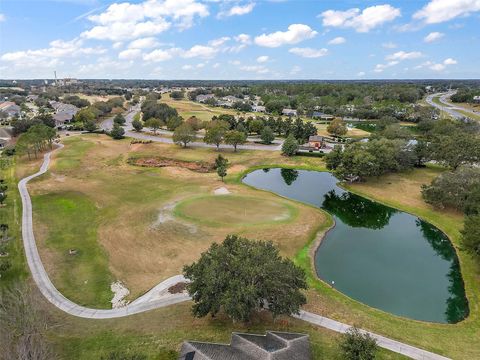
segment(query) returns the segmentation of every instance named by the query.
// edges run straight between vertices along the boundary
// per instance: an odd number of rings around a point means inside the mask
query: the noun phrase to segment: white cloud
[[[264,63],[268,61],[269,60],[269,56],[263,55],[265,56],[260,56],[255,60],[259,63]]]
[[[238,60],[232,60],[234,61],[229,61],[230,64],[237,66],[238,66],[242,63]]]
[[[342,44],[346,42],[346,39],[343,37],[337,37],[333,39],[328,42],[328,44],[333,45],[337,45]]]
[[[389,62],[385,64],[377,64],[374,70],[374,72],[375,72],[379,73],[384,71],[386,68],[394,66],[398,64],[400,62],[398,61],[394,60]]]
[[[218,47],[223,45],[231,39],[230,37],[226,36],[223,37],[209,41],[209,43],[208,44],[214,47]]]
[[[158,62],[163,61],[170,60],[173,56],[174,55],[180,51],[180,49],[174,49],[162,50],[164,49],[157,49],[147,54],[143,55],[143,59],[146,61]]]
[[[92,55],[93,54],[102,54],[106,52],[106,49],[99,47],[91,48],[93,47],[83,47],[83,41],[80,39],[74,39],[70,41],[56,40],[49,43],[50,47],[35,50],[17,51],[3,54],[0,58],[1,60],[15,62],[16,65],[32,64],[32,66],[41,65],[45,64],[53,60],[57,60],[61,58],[69,58]]]
[[[193,69],[193,66],[191,65],[183,65],[182,68],[184,70],[189,70]]]
[[[416,12],[413,16],[414,19],[422,21],[427,24],[433,24],[448,21],[460,16],[466,16],[474,12],[480,11],[480,0],[432,0],[420,10]]]
[[[182,54],[182,57],[187,58],[192,58],[196,57],[205,58],[211,58],[215,56],[218,51],[218,49],[214,47],[210,46],[199,45],[195,45],[186,51]]]
[[[386,60],[396,60],[400,61],[414,59],[424,56],[421,52],[415,51],[411,52],[399,51],[397,52],[386,56]]]
[[[250,35],[241,33],[243,34],[240,34],[234,38],[236,41],[241,43],[247,45],[251,44],[251,39]]]
[[[432,70],[435,71],[439,72],[445,70],[449,65],[453,65],[457,64],[457,60],[450,58],[446,58],[443,62],[439,63],[435,63],[431,61],[427,61],[419,65],[415,66],[414,70],[415,69],[421,69],[427,67]]]
[[[444,34],[439,32],[431,32],[424,38],[424,42],[430,43],[435,41],[438,40],[444,36]]]
[[[362,71],[360,72],[359,72],[355,75],[358,77],[362,77],[366,75],[366,73]]]
[[[125,50],[120,52],[118,56],[120,58],[118,59],[126,60],[130,60],[135,59],[141,57],[142,53],[140,49],[127,49]]]
[[[2,22],[6,21],[6,16],[2,13],[0,13],[0,22]]]
[[[216,69],[220,67],[221,65],[221,64],[217,62],[218,63],[213,64],[212,67],[214,69]]]
[[[117,49],[121,48],[123,46],[123,42],[115,42],[112,46],[112,48]]]
[[[451,58],[446,58],[448,59],[445,59],[443,63],[446,65],[453,65],[457,64],[457,61],[456,60]]]
[[[157,40],[155,38],[151,37],[145,37],[147,38],[143,38],[137,39],[131,42],[128,46],[128,48],[133,49],[142,49],[151,48],[155,47],[159,45]]]
[[[239,16],[247,14],[251,12],[255,6],[255,3],[248,3],[250,4],[240,5],[236,5],[227,10],[219,12],[217,16],[219,18],[223,18],[233,16]]]
[[[165,31],[170,28],[172,24],[182,29],[188,28],[193,25],[195,17],[204,17],[209,15],[206,5],[200,3],[195,0],[147,0],[137,4],[127,2],[111,4],[105,11],[99,14],[87,16],[88,18],[95,26],[81,34],[82,37],[94,39],[117,41],[155,35]]]
[[[397,47],[397,44],[396,44],[392,42],[386,42],[388,43],[384,43],[383,42],[382,47],[389,49],[393,49]]]
[[[200,68],[198,69],[203,68],[205,67],[205,64],[204,63],[200,63],[196,65],[196,68]]]
[[[295,75],[301,72],[302,70],[302,68],[300,66],[296,65],[295,66],[294,65],[290,71],[291,76],[292,75]]]
[[[264,66],[262,65],[253,65],[249,66],[244,66],[240,67],[240,70],[250,72],[254,72],[260,74],[265,74],[269,72],[270,70]]]
[[[288,30],[283,32],[279,31],[273,33],[267,34],[263,34],[255,38],[255,43],[260,46],[268,47],[273,48],[288,44],[295,44],[314,37],[319,34],[308,26],[309,25],[300,24],[291,24],[288,28]]]
[[[322,48],[323,49],[304,48],[300,48],[296,47],[298,48],[293,48],[289,50],[290,53],[306,58],[318,58],[324,56],[328,54],[328,49]]]
[[[393,20],[401,15],[401,13],[399,9],[387,4],[379,5],[368,7],[361,11],[357,8],[353,8],[345,11],[329,10],[325,11],[318,16],[322,18],[322,26],[331,27],[343,27],[352,28],[359,32],[367,32],[387,22],[393,21]]]

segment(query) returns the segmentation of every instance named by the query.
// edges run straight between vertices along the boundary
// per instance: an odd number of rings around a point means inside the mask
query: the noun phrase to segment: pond
[[[447,236],[437,228],[417,217],[348,192],[337,186],[338,179],[328,172],[270,168],[251,172],[243,179],[244,183],[259,189],[267,190],[291,199],[310,204],[325,210],[333,216],[336,224],[325,236],[315,254],[314,263],[318,277],[346,295],[370,306],[396,315],[424,321],[444,323],[455,323],[465,318],[468,314],[468,304],[466,298],[457,255]]]

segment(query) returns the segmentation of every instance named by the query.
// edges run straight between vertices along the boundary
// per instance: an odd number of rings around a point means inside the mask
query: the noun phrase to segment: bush
[[[462,211],[468,214],[472,214],[480,212],[480,169],[472,167],[462,167],[453,172],[445,172],[433,180],[431,184],[422,186],[422,196],[426,202],[436,207],[442,208],[451,207]]]
[[[4,147],[3,154],[5,154],[7,156],[11,156],[15,155],[15,146],[11,145]]]
[[[123,128],[117,124],[114,124],[113,128],[110,133],[110,135],[113,139],[120,140],[118,139],[123,139],[124,137],[125,132]]]
[[[358,328],[352,326],[343,336],[342,341],[340,345],[342,353],[344,359],[351,360],[371,360],[375,359],[375,355],[378,350],[378,346],[375,339],[372,338],[369,334],[365,334],[361,332]]]
[[[462,231],[462,242],[464,247],[470,252],[478,256],[480,255],[480,215],[475,215],[473,216],[467,216],[465,220],[464,227]]]

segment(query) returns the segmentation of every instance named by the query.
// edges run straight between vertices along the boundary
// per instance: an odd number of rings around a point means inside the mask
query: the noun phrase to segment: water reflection
[[[387,225],[391,217],[396,211],[395,209],[387,207],[375,202],[370,201],[357,195],[347,192],[338,195],[335,190],[330,190],[324,197],[322,208],[339,218],[346,224],[353,227],[363,227],[373,229],[381,229]]]
[[[447,306],[445,313],[446,318],[449,323],[454,323],[468,316],[469,311],[468,304],[464,291],[464,284],[461,275],[459,262],[455,251],[446,235],[437,228],[430,224],[420,219],[416,219],[416,224],[420,229],[424,237],[429,243],[435,251],[437,255],[441,256],[445,260],[451,263],[449,272],[446,275],[448,279],[449,283],[448,289],[451,296],[446,300]]]
[[[466,317],[469,311],[459,264],[454,248],[444,233],[432,225],[414,216],[369,200],[344,190],[336,185],[337,180],[331,173],[299,170],[274,168],[255,171],[244,177],[244,183],[323,208],[335,217],[336,226],[326,234],[315,256],[315,266],[318,276],[328,283],[334,282],[334,287],[349,296],[371,306],[402,316],[428,321],[456,323]]]
[[[291,185],[293,184],[298,177],[299,174],[297,170],[291,169],[285,169],[283,168],[280,170],[281,174],[281,175],[285,183],[290,186]]]

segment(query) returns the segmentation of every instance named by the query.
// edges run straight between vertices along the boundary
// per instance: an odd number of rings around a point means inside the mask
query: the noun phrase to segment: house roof
[[[191,341],[184,342],[179,359],[184,359],[188,353],[193,360],[285,360],[290,359],[303,360],[307,360],[311,359],[309,340],[308,335],[302,334],[267,331],[266,335],[262,335],[238,333],[232,333],[231,345]]]
[[[297,114],[297,110],[291,109],[283,109],[282,112],[282,114]]]
[[[309,142],[320,142],[324,140],[325,139],[321,136],[316,135],[314,136],[310,136],[309,138]]]

